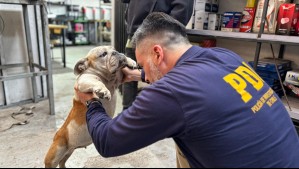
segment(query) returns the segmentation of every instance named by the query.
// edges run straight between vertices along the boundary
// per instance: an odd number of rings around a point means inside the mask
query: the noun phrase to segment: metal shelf
[[[257,42],[257,38],[258,34],[254,33],[250,33],[232,32],[215,31],[209,30],[198,30],[188,29],[187,32],[188,35],[197,36],[203,36],[217,38],[228,39],[243,40],[253,42]]]
[[[0,0],[0,3],[9,4],[21,4],[26,5],[41,4],[46,2],[43,0]]]
[[[289,109],[287,102],[285,97],[281,98],[283,102],[284,103],[286,108],[288,111],[291,118],[294,119],[299,120],[299,101],[297,97],[292,96],[288,96],[288,99],[292,110]]]
[[[288,36],[278,35],[262,34],[260,39],[257,40],[264,43],[273,43],[289,45],[299,45],[299,36]]]
[[[188,35],[195,36],[201,36],[217,38],[225,39],[229,39],[247,41],[253,42],[270,43],[282,44],[291,45],[299,45],[299,37],[297,36],[288,36],[269,34],[262,34],[260,39],[259,37],[258,39],[258,34],[256,33],[252,33],[232,32],[215,31],[207,30],[194,30],[188,29],[187,32]]]

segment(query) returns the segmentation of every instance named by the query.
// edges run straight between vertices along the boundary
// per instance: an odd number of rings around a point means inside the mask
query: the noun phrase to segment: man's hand
[[[84,93],[79,91],[78,86],[76,83],[74,87],[76,94],[76,96],[78,96],[81,102],[85,105],[87,101],[92,99],[93,98],[97,98],[97,96],[93,95],[95,94],[91,92],[87,93]]]
[[[124,73],[123,83],[128,82],[137,81],[141,81],[141,70],[137,69],[130,69],[127,67],[126,67],[122,69],[123,75]]]

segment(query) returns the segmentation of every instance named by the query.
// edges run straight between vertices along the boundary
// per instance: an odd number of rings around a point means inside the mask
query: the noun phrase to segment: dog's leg
[[[127,65],[128,67],[133,69],[137,68],[137,63],[132,59],[128,57],[126,57],[127,63]]]
[[[53,143],[50,148],[47,154],[44,162],[45,164],[45,168],[56,168],[60,162],[64,157],[65,153],[67,150],[66,146],[64,147],[60,147],[60,146],[55,143],[57,142],[53,142]]]
[[[110,92],[103,83],[93,76],[93,75],[82,75],[78,81],[78,88],[80,92],[92,92],[96,95],[95,96],[101,99],[104,99],[111,100],[111,94]],[[91,79],[90,76],[93,77]],[[86,77],[83,77],[84,76]]]
[[[66,168],[65,164],[66,162],[67,161],[74,151],[75,150],[70,150],[66,153],[68,154],[65,154],[64,158],[59,162],[59,167],[62,168]]]
[[[93,86],[93,90],[94,92],[99,98],[104,99],[111,100],[111,95],[110,91],[106,88],[102,82],[98,82],[94,88]]]

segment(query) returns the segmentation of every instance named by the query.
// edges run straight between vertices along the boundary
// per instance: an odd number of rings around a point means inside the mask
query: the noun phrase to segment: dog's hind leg
[[[59,162],[59,167],[62,168],[66,168],[65,163],[66,165],[66,162],[72,154],[74,152],[74,148],[73,150],[69,150],[65,155],[63,159]]]
[[[67,152],[66,147],[62,148],[63,147],[59,147],[56,145],[52,145],[47,154],[44,162],[45,164],[45,168],[56,168],[60,162],[63,158],[65,153],[63,152]]]

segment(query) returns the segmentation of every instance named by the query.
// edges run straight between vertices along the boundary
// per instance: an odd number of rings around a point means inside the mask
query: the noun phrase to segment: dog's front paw
[[[101,99],[106,99],[110,101],[111,99],[111,94],[109,90],[104,88],[96,88],[95,90],[94,88],[94,93]]]
[[[136,69],[137,67],[137,63],[132,59],[128,57],[126,58],[127,62],[127,66],[132,69]]]

